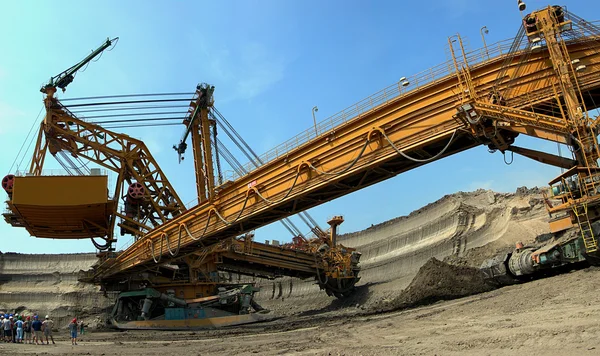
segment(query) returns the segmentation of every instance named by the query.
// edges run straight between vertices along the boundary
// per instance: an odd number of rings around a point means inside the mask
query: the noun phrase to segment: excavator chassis
[[[316,284],[330,296],[344,298],[353,293],[359,278],[361,254],[340,244],[335,250],[316,239],[300,245],[291,244],[277,245],[254,242],[252,234],[240,238],[232,238],[215,245],[198,250],[196,254],[190,255],[175,261],[161,264],[156,268],[128,275],[126,280],[122,279],[103,280],[101,284],[104,291],[120,292],[112,312],[108,320],[111,327],[124,330],[132,329],[181,330],[211,328],[238,325],[270,320],[278,317],[254,302],[254,294],[261,289],[253,283],[231,283],[232,275],[245,276],[252,278],[274,279],[284,276],[306,279],[314,278]],[[94,269],[80,274],[79,281],[94,283]],[[335,268],[348,263],[349,269]]]
[[[540,246],[524,246],[519,243],[513,251],[500,254],[483,262],[480,269],[488,283],[498,286],[504,286],[524,282],[543,277],[557,274],[579,268],[597,264],[597,254],[586,253],[581,237],[577,235],[577,229],[573,228],[560,236],[555,236],[548,242]],[[593,227],[594,231],[598,232],[599,224],[595,223]]]
[[[146,288],[142,290],[124,292],[120,294],[108,320],[109,327],[122,330],[194,330],[239,325],[271,320],[276,318],[273,314],[259,306],[253,299],[253,294],[259,290],[251,285],[240,285],[234,286],[220,287],[217,295],[186,300],[164,293],[152,288]],[[254,312],[250,312],[253,308]]]

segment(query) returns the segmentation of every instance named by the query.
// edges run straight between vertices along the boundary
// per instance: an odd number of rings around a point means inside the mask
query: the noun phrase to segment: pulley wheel
[[[9,174],[2,179],[2,188],[8,193],[12,193],[14,181],[14,175],[10,174]]]
[[[143,198],[145,194],[145,188],[142,184],[138,182],[134,182],[129,186],[128,191],[128,196],[134,200],[138,200]]]

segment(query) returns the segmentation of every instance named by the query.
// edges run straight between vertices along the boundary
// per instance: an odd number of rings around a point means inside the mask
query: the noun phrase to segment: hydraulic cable
[[[231,221],[227,221],[217,210],[213,210],[217,216],[225,225],[229,226],[233,224],[238,220],[240,219],[247,205],[249,199],[249,195],[246,195],[244,202],[240,211],[236,218]]]
[[[369,138],[367,138],[364,144],[359,153],[355,158],[347,167],[342,170],[338,172],[330,172],[321,170],[317,168],[310,162],[306,164],[312,169],[321,174],[328,175],[339,175],[344,173],[350,170],[358,161],[361,158],[370,142]]]
[[[419,159],[411,157],[406,154],[396,147],[392,140],[383,132],[382,133],[383,136],[394,149],[396,152],[405,158],[414,162],[421,163],[429,162],[434,160],[436,159],[446,152],[450,145],[454,140],[455,136],[458,131],[459,130],[455,130],[452,135],[450,139],[444,148],[439,152],[435,155],[429,158],[425,159]]]
[[[165,240],[169,254],[172,256],[176,256],[179,252],[181,245],[181,233],[178,234],[178,241],[176,250],[173,252],[170,246],[170,243],[168,234],[165,231],[164,236]],[[178,231],[181,232],[181,230]]]

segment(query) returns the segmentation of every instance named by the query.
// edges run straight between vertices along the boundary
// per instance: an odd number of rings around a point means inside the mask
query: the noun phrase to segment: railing
[[[302,132],[263,154],[259,157],[261,162],[266,163],[280,157],[325,133],[348,122],[353,119],[369,112],[381,105],[397,99],[409,93],[417,92],[427,86],[434,84],[456,72],[452,59],[448,61],[412,76],[407,77],[356,103],[318,123],[316,129],[313,127]],[[466,53],[467,62],[470,67],[477,65],[497,56],[507,54],[514,39],[508,39],[486,47]],[[249,162],[243,165],[246,171],[250,172],[257,168]],[[461,54],[456,56],[458,65],[462,66],[464,62]],[[234,174],[231,178],[238,179],[240,175]]]
[[[68,173],[65,169],[43,169],[40,176],[70,176],[73,174]],[[92,172],[88,175],[103,176],[108,176],[108,171],[105,169],[96,169],[94,168]],[[16,176],[34,176],[27,171],[23,170],[24,171],[17,171],[13,174]]]
[[[353,119],[369,112],[381,105],[397,99],[409,93],[417,92],[426,86],[436,83],[455,73],[454,62],[450,59],[441,64],[395,83],[331,116],[318,123],[316,127],[311,127],[261,155],[259,159],[264,164],[280,157],[325,133],[348,122]],[[508,54],[515,38],[509,38],[479,49],[471,51],[465,53],[468,67],[473,67],[500,56]],[[457,65],[461,67],[465,64],[462,53],[456,52]],[[257,168],[249,162],[243,165],[248,173]],[[517,50],[522,50],[529,45],[529,41],[522,41],[522,46]],[[231,179],[239,179],[241,175],[234,174]],[[587,24],[598,24],[600,21],[594,21]]]
[[[186,209],[190,209],[198,205],[198,199],[197,197],[184,204]]]

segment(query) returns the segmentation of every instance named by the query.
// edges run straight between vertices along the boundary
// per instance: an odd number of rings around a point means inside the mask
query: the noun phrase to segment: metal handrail
[[[446,79],[456,72],[453,60],[450,60],[409,77],[405,80],[399,81],[346,108],[319,122],[316,126],[303,131],[259,156],[260,161],[264,164],[282,156],[308,142],[348,122],[353,119],[369,112],[379,106],[408,94],[417,92],[425,87]],[[515,38],[509,38],[487,46],[487,48],[481,48],[465,53],[468,66],[472,68],[488,61],[495,60],[508,53]],[[250,161],[243,165],[247,173],[256,169],[255,165]],[[456,62],[460,68],[465,65],[462,55],[457,55]],[[524,41],[519,50],[523,50],[529,45],[528,41]],[[237,179],[244,175],[233,174],[232,178]],[[600,21],[588,22],[594,24]],[[407,86],[402,85],[406,80]]]
[[[347,122],[372,110],[381,105],[397,99],[407,94],[416,92],[427,86],[438,82],[453,74],[455,70],[453,62],[449,60],[441,64],[433,67],[395,83],[348,107],[319,122],[316,127],[304,130],[295,136],[261,155],[260,159],[264,164],[285,155],[290,151]],[[513,39],[508,39],[489,46],[487,52],[482,48],[465,54],[470,67],[484,62],[496,56],[506,54],[511,46]],[[244,165],[245,171],[250,172],[257,168],[249,162]],[[464,65],[462,56],[456,60],[459,65]],[[236,179],[242,176],[236,174],[232,178]]]
[[[41,176],[72,176],[64,169],[43,169],[41,172]],[[19,177],[28,176],[33,176],[26,170],[19,170],[14,173],[14,175]],[[98,175],[103,176],[108,176],[108,171],[105,169],[99,169],[100,174]]]

